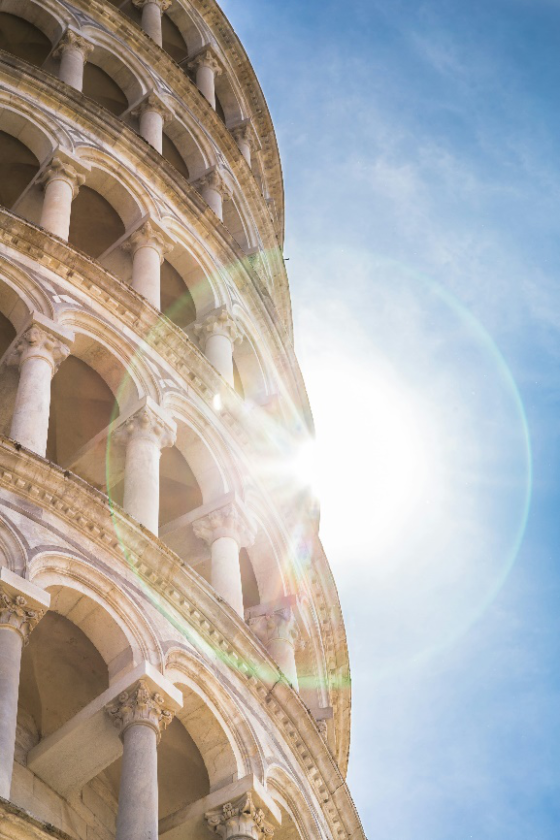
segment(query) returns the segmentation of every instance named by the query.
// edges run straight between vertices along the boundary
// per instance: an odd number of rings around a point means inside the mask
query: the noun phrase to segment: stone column
[[[235,321],[225,308],[211,314],[196,324],[194,329],[202,350],[209,361],[232,388],[234,384],[233,367],[233,350],[234,344],[242,340],[239,330]]]
[[[231,133],[235,140],[239,148],[249,167],[251,167],[252,159],[252,150],[254,142],[254,132],[250,120],[247,120],[230,129]]]
[[[295,690],[299,690],[295,653],[295,646],[299,637],[299,633],[293,609],[287,606],[248,618],[248,624],[266,648],[271,658],[275,661],[287,680]]]
[[[60,58],[59,79],[72,87],[81,92],[83,89],[83,80],[85,64],[89,55],[95,47],[81,35],[69,29],[65,33],[62,37],[53,54],[55,58]]]
[[[161,268],[165,255],[173,248],[161,229],[151,222],[147,221],[134,231],[123,247],[132,254],[133,265],[132,270],[132,287],[143,296],[157,309],[161,308]]]
[[[0,762],[0,797],[9,800],[13,767],[16,734],[21,656],[23,647],[28,641],[30,634],[44,614],[50,603],[50,596],[44,591],[2,567],[0,571]]]
[[[119,730],[123,745],[123,751],[116,831],[116,840],[158,840],[157,746],[162,732],[173,718],[173,712],[165,706],[164,697],[150,687],[147,681],[141,679],[132,690],[123,692],[117,700],[107,706],[106,710]]]
[[[252,544],[255,536],[254,531],[245,513],[237,502],[231,502],[193,522],[193,529],[195,536],[203,540],[211,547],[211,583],[215,590],[240,616],[244,616],[243,599],[239,554],[241,548]]]
[[[45,192],[40,222],[41,226],[51,233],[67,242],[69,234],[72,202],[77,195],[80,187],[85,182],[85,175],[79,171],[78,165],[68,160],[65,155],[55,155],[53,159],[42,172],[39,181],[44,187]]]
[[[74,337],[71,331],[63,328],[46,318],[35,314],[21,336],[16,340],[7,360],[7,364],[19,366],[19,380],[10,432],[10,437],[44,458],[46,452],[50,413],[51,391],[51,381],[61,362],[69,355],[70,347]]]
[[[188,67],[196,72],[196,84],[199,90],[215,111],[216,108],[216,96],[215,83],[216,77],[222,73],[222,67],[213,48],[208,44],[188,63]]]
[[[159,521],[159,465],[161,450],[165,447],[174,445],[176,436],[176,423],[149,398],[145,398],[141,406],[114,431],[113,442],[126,444],[123,508],[133,517],[157,536]]]
[[[231,198],[232,194],[232,189],[219,170],[215,166],[193,184],[193,185],[202,196],[206,202],[218,218],[223,222],[223,203]]]
[[[172,119],[173,114],[156,93],[150,93],[132,112],[132,116],[138,116],[140,123],[140,135],[161,154],[163,146],[163,127],[165,123]]]
[[[221,807],[208,811],[205,816],[209,829],[220,836],[224,840],[272,840],[275,828],[266,820],[266,816],[263,810],[255,805],[250,792],[232,802],[228,802]]]
[[[137,8],[142,10],[142,28],[146,33],[158,46],[162,47],[162,24],[161,19],[163,14],[171,5],[171,0],[132,0],[133,5]]]

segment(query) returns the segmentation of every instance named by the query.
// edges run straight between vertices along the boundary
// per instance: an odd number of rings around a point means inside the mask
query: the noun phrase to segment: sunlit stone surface
[[[70,0],[0,0],[0,356],[0,803],[2,836],[28,839],[67,835],[78,840],[188,840],[217,834],[226,840],[344,840],[364,837],[346,785],[350,719],[349,667],[344,628],[334,583],[317,534],[317,502],[295,465],[313,435],[311,415],[293,348],[289,291],[283,256],[283,192],[278,151],[266,103],[242,46],[214,0]]]

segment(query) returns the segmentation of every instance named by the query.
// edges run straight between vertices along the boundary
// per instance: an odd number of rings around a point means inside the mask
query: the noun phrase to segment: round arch
[[[115,582],[94,566],[84,560],[60,552],[46,551],[38,554],[31,559],[28,565],[29,580],[51,593],[51,609],[68,619],[78,626],[90,640],[102,656],[108,668],[110,681],[115,681],[120,675],[143,661],[148,661],[159,670],[163,671],[164,657],[157,636],[147,621],[146,616]]]
[[[53,44],[57,42],[67,27],[69,23],[76,24],[77,20],[68,7],[64,7],[53,0],[42,0],[38,2],[31,0],[24,3],[19,0],[0,0],[0,12],[8,13],[25,20],[44,33]]]
[[[14,573],[24,577],[26,572],[28,551],[23,538],[15,527],[5,517],[0,515],[0,566],[4,566]]]

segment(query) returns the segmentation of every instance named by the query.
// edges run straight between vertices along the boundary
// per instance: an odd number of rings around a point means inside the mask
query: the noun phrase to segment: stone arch
[[[63,7],[53,0],[48,0],[21,2],[21,0],[0,0],[0,12],[11,14],[28,22],[37,28],[50,40],[51,44],[56,43],[69,23],[69,17],[75,22],[73,16],[68,7]]]
[[[0,312],[11,321],[17,332],[21,330],[32,312],[37,311],[49,318],[54,319],[54,307],[51,299],[38,282],[31,277],[28,273],[14,264],[8,257],[0,257]]]
[[[187,47],[188,55],[193,55],[208,42],[209,34],[204,32],[204,28],[200,19],[195,19],[192,8],[187,9],[185,4],[181,2],[174,2],[165,14],[173,23],[180,33]]]
[[[149,215],[154,217],[158,215],[154,204],[146,189],[146,185],[139,183],[137,177],[124,166],[121,162],[102,150],[89,147],[83,147],[76,150],[78,156],[83,163],[91,167],[86,179],[86,184],[97,191],[107,199],[121,218],[127,231],[132,228],[145,216]]]
[[[259,743],[248,721],[234,701],[232,696],[204,662],[185,648],[173,645],[166,653],[166,676],[183,691],[184,705],[178,715],[194,740],[205,762],[212,792],[250,773],[254,774],[261,782],[264,777],[264,759]]]
[[[0,566],[6,567],[11,571],[25,578],[26,573],[28,550],[23,538],[16,529],[4,516],[0,516]]]
[[[236,190],[230,200],[224,202],[223,211],[223,223],[237,243],[245,252],[249,251],[256,245],[254,233],[254,225],[250,223],[250,215],[247,210],[242,196],[239,190]]]
[[[220,272],[220,268],[214,263],[207,251],[182,224],[171,218],[167,217],[162,220],[169,233],[175,239],[176,244],[171,252],[167,255],[166,259],[178,273],[189,290],[195,306],[197,318],[225,303],[228,298],[226,287]]]
[[[187,168],[188,172],[181,172],[189,180],[195,180],[200,177],[215,163],[215,154],[210,144],[200,131],[189,113],[182,107],[180,115],[176,113],[171,121],[164,128],[164,144],[163,155],[169,162],[174,163],[165,152],[165,137],[169,138],[173,143]]]
[[[327,826],[323,824],[319,817],[319,810],[310,805],[303,793],[303,787],[300,780],[292,772],[277,764],[272,764],[267,768],[266,777],[266,786],[273,799],[280,805],[283,812],[282,826],[274,835],[278,834],[279,840],[286,838],[290,840],[318,840],[329,836]]]
[[[72,141],[59,123],[55,123],[45,114],[37,108],[37,103],[11,91],[5,89],[0,91],[0,130],[20,139],[33,153],[42,165],[50,159],[55,149],[60,146],[72,150]]]
[[[103,657],[108,669],[110,682],[114,682],[124,672],[144,661],[148,661],[159,670],[163,670],[164,658],[157,636],[147,620],[145,614],[125,592],[122,586],[115,586],[115,582],[100,570],[86,561],[64,553],[50,550],[39,553],[31,559],[28,565],[29,580],[51,593],[51,609],[70,620],[83,631]]]
[[[243,120],[245,116],[244,114],[241,97],[236,90],[226,64],[226,71],[216,77],[216,89],[217,111],[227,126],[234,125]]]
[[[92,43],[93,49],[88,57],[84,77],[84,93],[116,115],[121,115],[141,99],[153,83],[150,75],[130,50],[123,50],[123,45],[110,34],[95,27],[86,26],[81,29],[81,33]],[[119,88],[125,99],[122,109],[115,108],[102,101],[102,91],[98,91],[98,96],[94,95],[95,76],[88,82],[87,76],[88,68],[91,73],[92,66],[98,68]],[[99,76],[98,81],[103,83],[103,78]]]
[[[241,332],[242,340],[234,347],[234,361],[236,365],[243,390],[243,395],[246,399],[250,399],[259,404],[265,401],[270,392],[269,375],[263,354],[255,337],[253,327],[245,311],[240,306],[234,305],[233,312]]]

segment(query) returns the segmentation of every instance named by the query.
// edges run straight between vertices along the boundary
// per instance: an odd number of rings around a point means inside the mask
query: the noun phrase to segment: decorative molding
[[[164,124],[172,120],[175,116],[173,112],[156,92],[150,92],[146,97],[133,108],[130,112],[132,116],[141,116],[142,113],[146,111],[150,111],[158,113],[162,118]]]
[[[79,51],[82,55],[85,64],[87,60],[88,55],[92,53],[94,49],[94,45],[79,33],[71,29],[67,29],[61,38],[53,52],[54,58],[60,58],[65,50],[72,50]]]
[[[214,335],[220,335],[228,338],[232,344],[239,343],[243,340],[237,322],[224,306],[219,310],[211,313],[202,320],[196,323],[194,329],[195,334],[199,341],[202,350],[204,351],[208,338]]]
[[[71,186],[73,200],[77,197],[80,187],[85,183],[85,175],[79,171],[77,167],[62,156],[55,155],[51,161],[41,173],[37,181],[41,185],[45,187],[53,181],[57,180],[61,180]]]
[[[149,247],[153,249],[159,254],[160,260],[160,264],[162,264],[166,255],[173,249],[173,243],[166,239],[165,235],[156,225],[149,221],[146,221],[132,233],[126,242],[122,246],[125,251],[129,251],[133,256],[140,248]]]
[[[117,444],[126,444],[132,438],[145,440],[158,446],[160,450],[174,445],[176,438],[176,424],[172,421],[167,421],[162,412],[146,402],[143,406],[134,413],[126,418],[112,433],[112,441]]]
[[[195,536],[210,545],[221,537],[228,537],[234,539],[240,548],[252,545],[256,535],[255,529],[242,507],[236,502],[232,502],[194,521],[192,525]]]
[[[193,183],[194,188],[202,195],[205,189],[210,189],[220,194],[223,200],[227,200],[231,199],[233,193],[231,185],[228,178],[224,175],[220,168],[215,166],[209,170],[202,176]]]
[[[12,348],[7,357],[7,365],[17,366],[20,371],[23,365],[28,361],[35,358],[44,360],[50,365],[53,377],[61,363],[70,355],[70,348],[68,338],[62,339],[43,328],[43,319],[37,322],[34,318],[31,323],[14,343]]]
[[[172,4],[172,0],[132,0],[132,5],[139,9],[143,9],[146,5],[151,3],[158,6],[162,14],[168,10]]]
[[[209,44],[203,47],[195,56],[188,61],[187,65],[189,69],[198,70],[199,67],[206,67],[212,70],[216,76],[223,74],[223,65],[217,54],[215,48]]]
[[[22,637],[25,646],[28,642],[30,634],[45,614],[45,610],[37,609],[30,605],[27,598],[22,595],[11,592],[0,582],[0,627],[7,627],[19,632]]]
[[[139,680],[135,687],[120,694],[117,699],[106,706],[105,710],[119,731],[121,738],[128,727],[132,725],[145,725],[151,727],[156,733],[159,741],[161,734],[173,719],[174,715],[173,711],[165,707],[165,699],[161,694],[150,689],[146,680]]]
[[[227,802],[222,806],[206,812],[205,816],[209,829],[220,836],[224,840],[241,840],[247,838],[254,840],[262,840],[262,838],[273,838],[274,828],[265,818],[265,814],[262,809],[255,806],[251,792],[249,792],[234,802]]]

